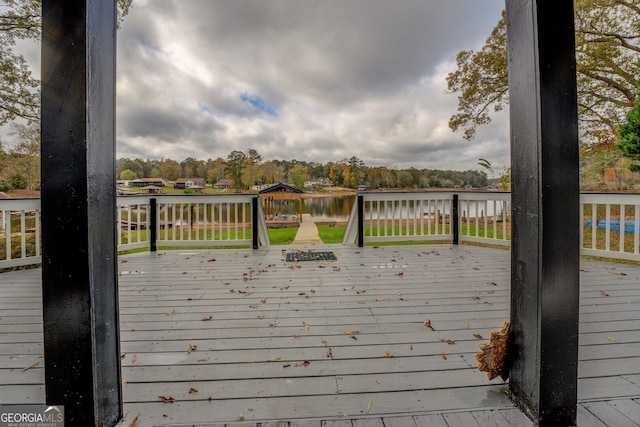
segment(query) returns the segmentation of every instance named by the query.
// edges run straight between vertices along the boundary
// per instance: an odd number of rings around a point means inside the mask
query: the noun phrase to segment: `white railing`
[[[116,227],[118,251],[123,251],[144,248],[152,250],[158,246],[176,247],[257,246],[269,246],[269,240],[267,228],[259,201],[255,195],[241,194],[237,195],[195,195],[173,196],[168,195],[124,196],[117,198],[116,211]],[[0,201],[0,269],[10,268],[38,264],[42,262],[41,251],[41,242],[40,199],[7,199]]]
[[[458,233],[459,241],[507,246],[511,245],[510,236],[511,206],[510,193],[490,192],[462,192],[457,194],[458,198],[458,212],[459,224]]]
[[[373,239],[379,241],[417,240],[443,240],[452,237],[450,222],[452,211],[452,193],[434,193],[364,193],[364,211],[365,239]]]
[[[621,193],[617,194],[586,194],[581,194],[580,215],[582,222],[580,237],[581,254],[610,258],[633,260],[640,260],[640,194]]]
[[[157,246],[223,246],[252,245],[252,204],[255,196],[243,195],[204,196],[157,196],[158,228]]]
[[[379,192],[362,193],[358,195],[348,222],[343,243],[415,240],[447,240],[509,246],[511,229],[510,194],[494,192],[465,192],[442,192],[401,193]],[[205,247],[247,245],[269,246],[267,230],[260,204],[254,195],[191,195],[179,196],[150,195],[117,197],[117,242],[119,251],[160,246],[201,246]],[[613,194],[581,194],[580,213],[580,248],[583,255],[640,261],[640,194],[617,193]],[[40,200],[36,199],[0,200],[0,269],[38,264],[42,262],[41,249]],[[155,219],[151,213],[154,208],[157,212]],[[359,209],[363,210],[360,224]]]
[[[40,199],[8,199],[0,201],[0,268],[6,268],[17,267],[41,263],[41,254]]]

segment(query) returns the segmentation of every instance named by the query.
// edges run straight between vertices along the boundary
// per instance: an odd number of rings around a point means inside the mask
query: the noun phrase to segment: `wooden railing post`
[[[512,203],[511,315],[510,346],[509,352],[513,360],[509,383],[512,399],[541,426],[576,426],[577,396],[579,286],[579,163],[573,2],[569,0],[551,2],[540,0],[506,0],[506,13],[508,32],[510,120],[511,124]]]
[[[358,193],[356,201],[357,202],[358,238],[358,247],[364,247],[364,196]]]
[[[453,242],[454,246],[459,244],[459,194],[453,194],[452,205],[451,226],[452,228]]]
[[[258,196],[255,196],[252,200],[252,246],[254,250],[259,249],[259,231],[258,212],[259,214],[258,204],[260,200]]]
[[[148,232],[149,234],[150,252],[157,252],[157,234],[158,230],[157,225],[158,220],[157,205],[157,198],[151,198],[150,200],[149,219],[149,228]]]
[[[42,275],[45,399],[48,405],[64,405],[66,426],[113,426],[122,418],[123,409],[119,319],[116,233],[115,116],[116,1],[58,0],[43,0],[42,5],[42,99],[41,113],[42,205]]]

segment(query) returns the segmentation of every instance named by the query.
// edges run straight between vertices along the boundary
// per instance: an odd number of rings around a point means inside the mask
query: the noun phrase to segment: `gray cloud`
[[[447,120],[456,111],[456,96],[444,94],[446,74],[454,69],[456,52],[463,49],[478,49],[500,17],[503,0],[325,0],[321,1],[293,0],[254,1],[250,0],[136,0],[119,33],[117,118],[118,156],[182,159],[189,156],[200,158],[225,157],[231,150],[255,148],[267,159],[293,159],[324,162],[357,156],[370,165],[458,169],[477,168],[477,157],[488,157],[495,164],[508,164],[508,121],[500,114],[493,124],[480,131],[476,142],[467,142],[447,128]]]

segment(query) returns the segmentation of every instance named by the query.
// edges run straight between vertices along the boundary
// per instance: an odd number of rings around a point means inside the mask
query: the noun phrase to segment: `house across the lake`
[[[319,177],[305,182],[304,185],[305,188],[320,187],[333,187],[334,185],[333,181],[330,179],[326,177]]]
[[[213,184],[213,188],[216,189],[229,189],[232,187],[232,183],[231,179],[227,178],[224,178],[217,181],[217,182]]]
[[[200,190],[205,188],[206,183],[204,178],[178,178],[173,185],[174,189],[191,189]]]
[[[145,187],[150,186],[161,187],[165,186],[162,178],[137,178],[139,179],[131,180],[129,186],[132,187]]]

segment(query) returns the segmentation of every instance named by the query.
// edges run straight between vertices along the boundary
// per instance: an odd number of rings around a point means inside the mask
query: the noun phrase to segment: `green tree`
[[[640,87],[639,85],[636,106],[627,113],[626,119],[619,127],[620,140],[618,141],[616,145],[621,152],[623,156],[632,160],[629,166],[629,170],[636,172],[640,172]]]
[[[262,156],[255,149],[251,148],[246,151],[246,171],[247,169],[245,184],[246,187],[250,187],[256,183],[256,179],[259,175],[258,168],[262,161]]]
[[[159,162],[158,168],[161,178],[170,181],[174,181],[181,177],[182,171],[180,164],[177,161],[169,159],[164,159]]]
[[[299,188],[303,188],[305,181],[309,180],[309,174],[308,169],[304,164],[298,163],[290,169],[289,174],[292,182],[294,186]]]
[[[38,189],[40,181],[40,135],[39,128],[36,123],[21,124],[13,123],[13,132],[16,137],[16,142],[7,155],[7,162],[6,173],[11,177],[13,188]]]
[[[625,114],[635,104],[635,89],[640,73],[635,64],[640,56],[640,8],[637,1],[621,0],[574,0],[576,15],[576,47],[579,117],[585,140],[595,149],[612,149],[617,138],[618,126]],[[449,92],[458,94],[458,113],[451,117],[449,125],[453,131],[464,130],[464,137],[469,140],[474,138],[478,127],[491,122],[491,111],[502,111],[508,103],[508,74],[506,40],[506,19],[504,14],[480,51],[460,51],[456,59],[457,69],[448,75],[447,80]]]
[[[129,169],[125,169],[127,170],[122,171],[119,176],[121,180],[125,180],[129,181],[130,180],[134,180],[138,178],[137,173]]]
[[[33,77],[26,61],[23,56],[13,51],[17,41],[27,39],[39,42],[41,31],[41,0],[3,0],[0,12],[0,126],[17,118],[21,118],[29,121],[38,122],[40,111],[39,81]],[[118,24],[127,13],[133,0],[118,0]]]
[[[242,182],[243,172],[246,166],[246,155],[244,152],[237,150],[233,150],[227,157],[225,165],[225,173],[229,176],[232,181],[235,188],[241,188]]]

